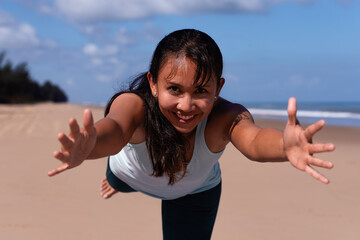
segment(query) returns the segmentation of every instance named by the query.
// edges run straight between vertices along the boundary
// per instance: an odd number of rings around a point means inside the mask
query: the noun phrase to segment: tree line
[[[25,103],[32,103],[49,101],[54,102],[67,102],[68,99],[66,94],[56,85],[52,84],[48,79],[45,83],[41,85],[32,79],[29,72],[27,68],[27,63],[23,62],[13,67],[13,64],[9,60],[5,62],[5,53],[1,51],[0,56],[0,103],[6,104]]]

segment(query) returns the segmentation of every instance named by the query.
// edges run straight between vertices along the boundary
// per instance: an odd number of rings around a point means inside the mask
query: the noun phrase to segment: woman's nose
[[[180,110],[184,112],[189,112],[193,110],[193,105],[191,96],[187,95],[185,95],[181,97],[179,101],[177,106],[178,110]]]

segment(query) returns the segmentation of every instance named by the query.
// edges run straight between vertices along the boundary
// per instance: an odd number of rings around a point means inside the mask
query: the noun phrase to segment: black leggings
[[[211,238],[211,236],[215,221],[219,204],[221,192],[221,182],[218,185],[211,189],[195,194],[191,194],[172,200],[162,200],[162,220],[163,240],[169,240],[185,239],[188,240],[207,240]],[[111,171],[108,164],[106,176],[109,183],[116,191],[128,193],[136,191],[127,184],[116,177]]]

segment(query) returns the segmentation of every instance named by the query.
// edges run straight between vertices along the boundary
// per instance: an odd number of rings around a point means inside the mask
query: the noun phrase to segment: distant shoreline
[[[331,126],[355,127],[360,129],[360,102],[351,102],[347,103],[339,103],[334,107],[333,103],[320,103],[324,107],[328,106],[327,109],[333,106],[333,110],[326,110],[328,111],[319,110],[319,105],[314,104],[314,110],[309,110],[310,103],[305,110],[298,106],[297,116],[301,123],[306,124],[310,124],[322,119],[326,121],[326,125]],[[250,103],[249,105],[244,104],[248,109],[255,119],[285,122],[287,121],[287,111],[284,103],[262,103],[257,103],[257,105],[262,107],[252,107]],[[18,104],[0,104],[0,106],[7,107],[37,106],[40,105],[50,105],[52,104],[57,106],[62,105],[77,106],[81,108],[86,108],[101,109],[105,110],[105,104],[87,103],[79,103],[69,102],[63,103],[43,102],[38,103]],[[352,106],[353,112],[349,111],[336,111],[343,109],[349,109],[350,105]],[[340,104],[344,104],[342,109]]]
[[[321,120],[325,120],[328,125],[342,126],[355,127],[360,127],[360,113],[342,112],[336,112],[324,111],[312,110],[314,111],[306,110],[307,111],[302,110],[298,110],[297,116],[300,122],[307,123],[312,123]],[[272,120],[287,121],[287,110],[267,109],[263,109],[249,108],[250,113],[252,114],[254,118],[264,119],[268,120]]]

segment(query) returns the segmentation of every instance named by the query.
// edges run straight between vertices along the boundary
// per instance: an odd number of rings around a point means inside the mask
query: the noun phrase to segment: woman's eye
[[[200,94],[205,93],[208,91],[204,88],[197,88],[197,93],[202,93]]]
[[[168,88],[171,92],[176,92],[174,93],[179,92],[179,88],[175,86],[172,86]]]

